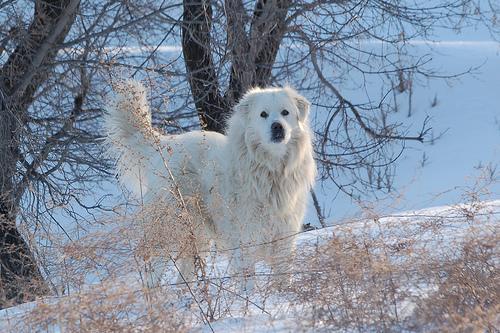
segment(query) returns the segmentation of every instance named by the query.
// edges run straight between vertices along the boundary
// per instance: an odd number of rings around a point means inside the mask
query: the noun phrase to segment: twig
[[[323,216],[322,210],[320,206],[319,202],[313,189],[310,190],[310,191],[314,206],[316,210],[317,215],[320,223],[323,228],[326,228],[326,224],[324,214]]]

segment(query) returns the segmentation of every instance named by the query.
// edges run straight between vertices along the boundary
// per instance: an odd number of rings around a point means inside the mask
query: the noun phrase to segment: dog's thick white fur
[[[296,234],[300,232],[306,207],[307,195],[314,182],[316,169],[313,154],[310,129],[308,124],[309,102],[291,88],[256,88],[249,90],[235,107],[229,120],[226,135],[207,131],[196,131],[178,135],[162,135],[154,131],[151,125],[151,118],[144,87],[135,81],[127,81],[116,88],[116,98],[109,104],[105,121],[108,137],[112,147],[110,151],[118,161],[117,168],[121,182],[147,203],[160,197],[164,200],[178,200],[171,188],[178,189],[183,198],[198,197],[202,208],[191,209],[203,212],[196,218],[201,219],[203,227],[195,229],[197,247],[201,254],[209,249],[212,239],[220,252],[236,249],[236,269],[251,276],[256,260],[265,259],[274,270],[281,270],[282,265],[272,259],[288,257],[293,253]],[[181,275],[195,274],[194,260],[189,258],[180,258]],[[160,281],[164,267],[157,264],[150,284],[157,285]]]

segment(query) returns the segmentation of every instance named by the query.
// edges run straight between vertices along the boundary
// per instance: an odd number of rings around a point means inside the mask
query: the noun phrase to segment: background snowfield
[[[464,190],[472,185],[481,173],[480,168],[490,166],[495,170],[500,162],[500,43],[493,41],[471,41],[452,40],[437,42],[413,41],[412,48],[416,54],[432,58],[431,66],[440,74],[454,75],[472,69],[472,73],[450,80],[433,79],[413,82],[412,118],[404,119],[407,113],[408,95],[398,97],[398,104],[401,108],[398,121],[413,124],[408,133],[416,133],[426,116],[430,117],[433,136],[440,137],[433,143],[410,142],[396,163],[396,175],[394,181],[395,193],[383,200],[378,200],[369,196],[363,198],[363,201],[372,201],[373,207],[386,213],[412,209],[419,209],[430,206],[451,204],[461,201]],[[363,209],[344,195],[333,196],[335,189],[327,184],[318,184],[316,191],[325,209],[327,220],[334,224],[340,223],[345,219],[361,214]],[[358,103],[362,103],[366,97],[359,89],[351,91],[347,88],[347,96]],[[315,213],[311,208],[307,217],[308,221],[318,223]],[[380,88],[375,81],[371,86],[369,81],[366,90],[375,92]],[[500,183],[491,188],[495,197],[500,196]],[[435,99],[437,104],[432,106]]]
[[[413,87],[412,114],[409,131],[418,129],[425,118],[430,117],[434,135],[439,138],[432,143],[410,143],[396,162],[397,168],[393,193],[382,198],[366,195],[363,208],[348,197],[337,194],[335,188],[329,183],[318,184],[315,189],[326,215],[328,225],[332,227],[301,234],[298,241],[299,251],[306,251],[331,240],[333,235],[354,234],[363,239],[377,240],[396,247],[409,241],[436,249],[436,256],[458,254],[459,240],[478,234],[498,234],[500,210],[500,182],[494,182],[487,187],[488,193],[480,189],[480,197],[471,197],[472,188],[477,190],[476,182],[494,170],[498,170],[500,162],[500,43],[488,40],[488,35],[481,33],[479,39],[457,40],[457,36],[447,35],[448,40],[438,42],[414,41],[411,48],[416,53],[432,57],[432,66],[441,74],[460,73],[472,68],[472,73],[450,80],[415,81]],[[260,305],[264,302],[267,313],[251,305],[242,312],[240,302],[233,303],[234,307],[225,317],[210,324],[215,332],[284,332],[321,329],[321,323],[305,325],[303,321],[310,320],[308,312],[287,293],[275,293],[268,296],[256,295],[250,299]],[[0,332],[28,331],[32,329],[32,309],[57,309],[58,298],[54,297],[0,311]],[[377,82],[368,83],[364,92],[347,83],[339,88],[352,100],[363,104],[367,92],[380,90]],[[204,325],[199,315],[191,315],[193,331],[211,332],[210,326]],[[397,305],[400,312],[411,318],[414,306],[409,297]],[[47,323],[49,332],[67,332],[68,328],[58,321],[56,312],[53,323]],[[394,116],[407,123],[406,115],[407,95],[397,98],[402,107],[400,113]],[[316,213],[310,203],[305,221],[318,225]],[[432,289],[431,285],[417,286],[411,283],[404,288],[425,293]],[[474,210],[477,218],[472,221],[458,212]],[[440,222],[439,228],[430,227],[422,231],[423,226],[437,218]],[[173,308],[185,308],[185,299],[181,299]],[[92,295],[94,286],[86,285],[85,292]],[[130,277],[129,285],[137,285],[136,277]],[[136,313],[139,317],[144,310],[139,303]],[[167,52],[180,52],[175,48],[168,48]],[[105,189],[118,194],[118,188]],[[194,314],[197,309],[191,304]],[[96,287],[96,294],[102,291]],[[458,203],[468,203],[462,207]],[[470,33],[464,37],[475,36]]]

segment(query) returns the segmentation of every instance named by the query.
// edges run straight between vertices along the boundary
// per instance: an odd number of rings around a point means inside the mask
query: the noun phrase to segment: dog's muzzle
[[[283,140],[285,137],[285,131],[283,126],[278,122],[274,122],[271,126],[271,139],[272,141],[277,143],[283,141]]]

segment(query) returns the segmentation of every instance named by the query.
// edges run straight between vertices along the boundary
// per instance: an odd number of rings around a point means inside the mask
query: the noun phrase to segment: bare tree
[[[0,231],[1,235],[0,246],[0,273],[3,295],[2,299],[14,299],[18,302],[25,298],[45,292],[46,288],[32,252],[17,230],[16,221],[20,202],[26,183],[18,180],[17,164],[20,160],[21,135],[24,130],[23,125],[28,117],[27,108],[31,104],[35,94],[41,83],[45,81],[49,74],[50,66],[56,55],[53,45],[63,41],[72,25],[79,2],[74,0],[63,0],[50,2],[40,1],[36,3],[32,21],[26,32],[26,37],[22,39],[3,65],[1,70],[0,93],[0,155],[2,156],[0,168]],[[31,176],[45,157],[38,156],[27,163],[26,176]]]
[[[195,105],[201,121],[207,130],[223,132],[225,127],[225,121],[232,105],[234,105],[245,91],[252,86],[265,86],[271,84],[271,74],[278,51],[286,29],[286,18],[291,3],[287,1],[256,1],[252,14],[248,13],[243,1],[226,1],[222,7],[216,8],[226,14],[225,19],[219,11],[218,21],[226,22],[227,29],[212,26],[213,14],[213,5],[211,1],[197,1],[183,0],[184,12],[182,24],[182,42],[184,59]],[[221,51],[225,54],[213,55],[214,49],[220,50],[221,46],[216,44],[218,38],[212,38],[212,34],[221,34],[224,30],[228,32],[226,38],[227,47]],[[226,91],[222,93],[220,79],[217,73],[230,60],[227,76],[229,81]],[[214,61],[215,57],[219,58],[217,65]]]
[[[70,224],[61,222],[64,213],[65,220],[72,219],[76,227],[85,230],[86,220],[91,220],[94,209],[104,209],[101,197],[94,198],[96,187],[113,174],[111,165],[103,156],[102,136],[99,119],[102,112],[102,97],[110,88],[110,72],[119,68],[137,69],[147,55],[139,55],[126,48],[130,45],[142,45],[144,41],[158,33],[158,21],[174,22],[166,13],[178,5],[148,1],[130,3],[115,1],[38,0],[33,2],[20,0],[16,1],[0,1],[0,308],[27,300],[56,290],[45,256],[40,253],[51,247],[51,237],[60,233],[70,242],[74,236],[68,228]],[[149,69],[153,72],[161,72],[161,69]],[[147,73],[148,68],[140,67]]]

